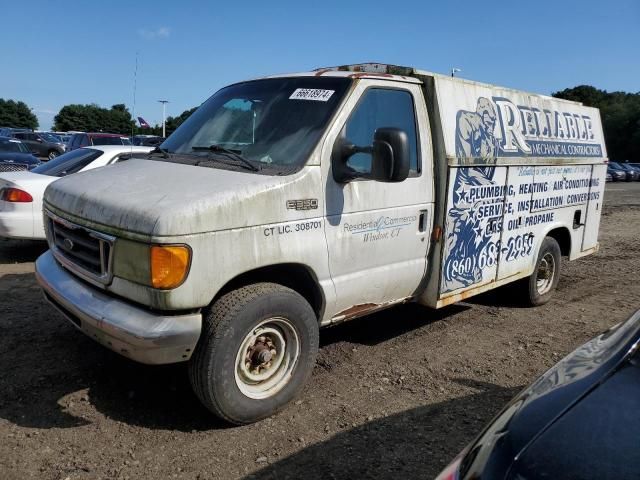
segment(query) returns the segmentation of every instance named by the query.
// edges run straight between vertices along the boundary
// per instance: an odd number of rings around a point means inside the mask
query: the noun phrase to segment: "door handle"
[[[420,211],[419,220],[419,232],[424,232],[426,231],[427,223],[427,217],[428,211],[426,210],[422,210]]]

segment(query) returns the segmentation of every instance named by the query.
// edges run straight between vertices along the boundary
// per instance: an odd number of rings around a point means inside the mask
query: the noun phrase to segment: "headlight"
[[[188,273],[191,260],[191,251],[189,247],[185,245],[152,245],[150,251],[150,274],[151,284],[154,288],[163,289],[171,289],[176,287],[183,283]]]

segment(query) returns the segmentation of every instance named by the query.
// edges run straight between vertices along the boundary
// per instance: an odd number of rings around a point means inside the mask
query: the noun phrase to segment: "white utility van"
[[[581,104],[398,66],[364,63],[242,82],[220,89],[149,156],[52,182],[44,195],[45,221],[50,249],[36,261],[37,277],[48,299],[83,332],[114,351],[146,364],[188,362],[192,385],[200,400],[215,414],[235,424],[253,422],[277,411],[299,393],[313,368],[320,328],[405,302],[415,302],[436,309],[517,280],[525,300],[535,306],[547,301],[558,283],[562,256],[572,260],[596,251],[607,160],[599,111]]]

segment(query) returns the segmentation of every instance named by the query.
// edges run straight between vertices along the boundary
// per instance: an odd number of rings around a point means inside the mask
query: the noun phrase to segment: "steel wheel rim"
[[[263,399],[273,396],[278,392],[289,382],[298,359],[300,352],[300,341],[296,330],[293,325],[288,319],[281,317],[272,317],[261,322],[248,333],[241,343],[236,356],[235,380],[238,388],[246,396],[253,399]]]
[[[553,255],[548,252],[542,258],[538,266],[536,277],[536,287],[539,295],[543,295],[550,291],[552,287],[555,274],[555,259]]]
[[[57,157],[57,153],[51,152],[48,156],[49,160],[53,160],[54,159]]]

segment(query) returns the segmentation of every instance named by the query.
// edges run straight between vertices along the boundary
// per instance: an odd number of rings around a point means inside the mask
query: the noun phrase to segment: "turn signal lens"
[[[28,192],[15,188],[5,188],[0,191],[0,199],[8,202],[19,203],[29,203],[33,201],[32,196]]]
[[[165,246],[156,245],[151,247],[150,253],[151,279],[151,283],[154,288],[163,289],[169,289],[177,287],[183,282],[187,275],[189,269],[191,252],[188,246],[177,246],[175,245]]]

